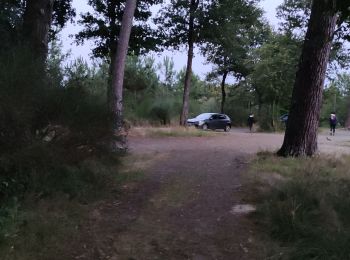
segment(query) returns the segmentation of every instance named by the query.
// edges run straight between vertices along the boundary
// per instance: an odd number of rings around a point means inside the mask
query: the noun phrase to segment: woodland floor
[[[130,154],[124,158],[124,164],[130,173],[142,173],[143,177],[137,181],[131,181],[123,186],[121,195],[114,200],[101,202],[94,206],[86,232],[86,244],[81,248],[76,248],[75,259],[111,259],[115,260],[178,259],[208,260],[213,259],[266,259],[269,249],[266,240],[256,227],[252,218],[247,214],[240,214],[232,210],[235,206],[247,203],[250,194],[243,177],[251,159],[260,151],[274,151],[282,145],[283,134],[248,133],[246,129],[234,129],[229,133],[217,131],[211,136],[193,137],[152,137],[142,136],[142,130],[130,136]],[[319,135],[319,145],[321,153],[331,153],[335,154],[350,153],[350,132],[339,130],[334,136],[327,136],[327,131]]]

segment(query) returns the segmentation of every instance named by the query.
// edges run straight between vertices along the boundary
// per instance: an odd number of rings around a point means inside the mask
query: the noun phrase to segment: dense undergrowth
[[[289,158],[278,158],[270,154],[262,153],[254,163],[252,168],[254,173],[256,194],[255,199],[259,206],[255,217],[264,230],[270,234],[273,239],[280,243],[283,259],[350,259],[349,245],[350,239],[350,171],[348,166],[350,161],[348,156],[340,158],[331,158],[319,157],[303,159]]]
[[[118,187],[123,180],[119,172],[119,156],[108,151],[108,144],[112,136],[108,111],[105,103],[104,91],[97,91],[93,88],[99,80],[98,74],[86,70],[80,71],[79,67],[85,66],[82,62],[74,64],[68,69],[70,74],[63,75],[63,70],[57,67],[56,74],[50,70],[50,63],[45,70],[33,60],[29,52],[25,52],[23,48],[0,54],[0,77],[1,81],[0,98],[0,259],[68,259],[67,253],[73,246],[75,241],[80,239],[79,229],[88,219],[87,205],[111,195]]]
[[[49,147],[36,147],[14,157],[19,163],[11,170],[18,175],[13,177],[13,182],[8,184],[9,189],[12,185],[13,192],[7,195],[7,199],[2,201],[0,225],[0,259],[69,259],[62,257],[68,252],[72,252],[72,245],[81,238],[82,225],[86,225],[89,217],[88,209],[92,203],[101,199],[109,198],[118,187],[118,174],[119,164],[116,158],[106,158],[106,156],[80,156],[80,162],[71,161],[70,153],[62,155],[61,151],[56,151]],[[16,183],[19,179],[22,183]]]

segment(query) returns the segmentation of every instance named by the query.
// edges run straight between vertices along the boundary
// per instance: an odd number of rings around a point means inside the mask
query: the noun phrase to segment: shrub
[[[285,177],[270,187],[269,191],[263,194],[259,200],[260,204],[258,215],[264,219],[267,229],[271,236],[289,247],[289,259],[348,259],[350,255],[348,244],[350,240],[350,199],[348,195],[350,191],[350,173],[347,166],[350,158],[334,159],[317,158],[309,159],[284,159],[265,156],[265,159],[259,159],[259,168],[267,174],[272,168],[277,173]],[[269,165],[274,164],[273,168]],[[284,167],[287,163],[288,168]]]
[[[77,73],[81,74],[83,70],[73,70],[66,78],[66,82],[56,82],[60,77],[51,77],[38,68],[33,60],[29,51],[23,48],[15,48],[0,56],[0,204],[0,243],[4,241],[17,233],[24,221],[21,220],[23,202],[31,198],[34,205],[37,201],[61,196],[65,199],[83,202],[98,198],[109,185],[113,184],[114,175],[118,173],[115,168],[117,164],[106,150],[106,144],[112,136],[110,124],[110,117],[106,105],[106,98],[101,96],[104,92],[91,89],[94,74],[90,72],[81,77]],[[86,69],[83,65],[78,68]]]

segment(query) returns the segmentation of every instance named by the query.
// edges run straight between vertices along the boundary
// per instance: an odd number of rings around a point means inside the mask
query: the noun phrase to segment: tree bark
[[[224,113],[224,107],[226,99],[226,97],[225,84],[228,73],[226,70],[223,74],[221,85],[222,98],[221,103],[221,113]]]
[[[35,59],[40,61],[45,62],[48,54],[48,50],[49,32],[51,25],[52,21],[53,9],[53,0],[27,0],[24,14],[23,29],[24,39],[28,44],[32,51]]]
[[[131,32],[133,19],[136,7],[137,0],[127,0],[126,3],[123,15],[117,49],[115,60],[115,67],[113,72],[112,81],[112,103],[113,123],[113,131],[116,138],[112,144],[112,151],[123,151],[127,149],[126,138],[126,134],[124,126],[123,115],[123,85],[125,65],[129,43],[130,36]]]
[[[113,111],[114,104],[113,97],[114,90],[113,89],[113,74],[114,76],[116,58],[117,50],[116,51],[117,42],[115,42],[115,46],[111,46],[109,55],[110,57],[109,71],[107,89],[107,105],[109,110],[112,111]]]
[[[188,36],[188,45],[187,64],[185,77],[184,88],[183,99],[183,103],[182,110],[180,118],[180,125],[185,125],[188,117],[189,109],[189,97],[191,84],[192,72],[192,66],[194,47],[195,36],[194,27],[194,14],[198,6],[198,0],[191,0],[190,7],[189,27]]]
[[[113,74],[115,70],[115,66],[118,40],[118,34],[114,33],[114,29],[109,32],[109,55],[110,61],[109,68],[109,72],[107,88],[107,104],[110,111],[113,111],[113,87],[112,82]],[[117,19],[116,8],[116,2],[110,2],[108,3],[108,7],[109,27],[111,28],[115,28]]]
[[[346,127],[349,131],[350,129],[350,100],[348,100],[347,105],[347,115],[345,123],[345,129]]]
[[[262,111],[263,99],[262,94],[260,90],[258,88],[254,87],[255,92],[256,94],[258,109],[258,118],[262,118]],[[251,107],[250,105],[250,113],[252,112]]]
[[[317,133],[319,122],[320,111],[322,100],[322,93],[332,40],[338,16],[334,0],[323,0],[321,1],[313,1],[312,9],[301,57],[292,96],[292,101],[283,144],[277,154],[281,156],[313,156],[317,151]]]

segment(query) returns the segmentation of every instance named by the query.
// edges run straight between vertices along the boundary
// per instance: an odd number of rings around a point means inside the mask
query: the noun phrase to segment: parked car
[[[286,124],[288,120],[288,114],[284,114],[280,116],[280,121]]]
[[[198,128],[200,128],[204,130],[211,129],[213,130],[218,129],[222,129],[227,132],[231,129],[231,122],[230,118],[226,115],[225,114],[213,113],[203,113],[194,118],[188,119],[187,121],[187,125],[190,126],[194,126]]]

